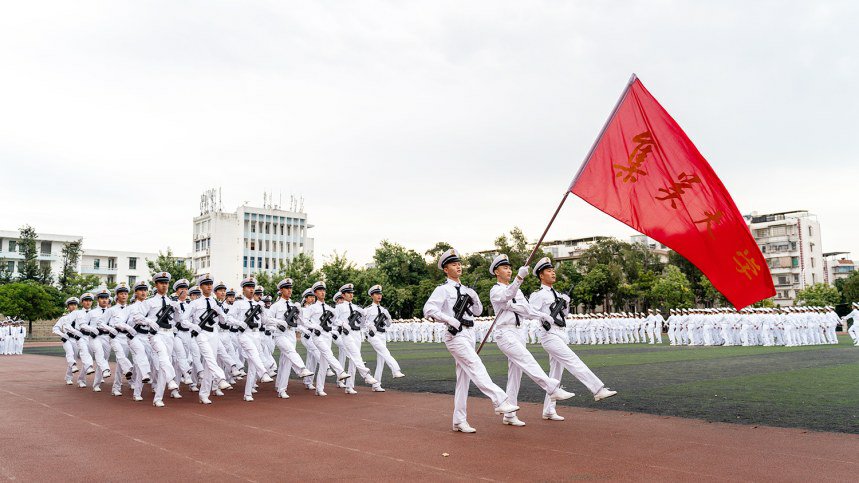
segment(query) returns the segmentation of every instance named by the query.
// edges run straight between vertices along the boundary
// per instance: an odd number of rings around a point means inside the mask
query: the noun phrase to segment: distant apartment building
[[[94,275],[98,276],[102,284],[111,286],[120,282],[124,282],[132,286],[139,281],[150,279],[150,273],[148,269],[147,260],[156,260],[158,253],[120,251],[91,249],[84,249],[80,264],[80,273],[84,275]]]
[[[41,268],[49,267],[55,278],[62,270],[62,249],[65,243],[81,240],[81,236],[51,234],[37,234],[38,240],[36,245],[38,262]],[[14,231],[0,230],[0,268],[9,272],[13,276],[17,276],[21,270],[24,257],[20,252],[20,231]]]
[[[837,280],[848,278],[856,269],[854,261],[850,257],[850,252],[831,252],[829,253],[824,253],[824,271],[827,283],[834,285]]]
[[[751,232],[766,260],[772,276],[776,291],[774,302],[779,305],[792,305],[798,291],[813,284],[827,282],[825,270],[820,226],[816,216],[804,210],[766,214],[753,213],[745,216]]]

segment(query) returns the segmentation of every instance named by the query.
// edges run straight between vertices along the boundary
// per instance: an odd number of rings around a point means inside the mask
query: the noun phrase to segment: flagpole
[[[627,94],[630,87],[638,77],[633,73],[617,102],[596,138],[577,173],[564,195],[546,227],[525,262],[525,266],[529,266],[532,259],[536,254],[546,235],[556,218],[561,208],[564,204],[572,190],[573,186],[583,171],[604,133],[614,117]],[[498,314],[496,314],[490,326],[477,349],[478,355],[495,326],[497,320]]]

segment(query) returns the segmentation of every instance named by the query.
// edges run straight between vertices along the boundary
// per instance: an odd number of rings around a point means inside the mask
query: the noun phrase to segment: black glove
[[[197,337],[199,334],[200,333],[195,330],[191,330],[191,336],[193,337]]]
[[[115,339],[116,337],[116,335],[112,333],[109,333],[109,337],[112,339]]]
[[[314,333],[316,336],[320,336],[321,335],[321,331],[318,329],[314,329]]]
[[[306,334],[303,335],[304,338],[309,340],[310,338],[310,336]]]
[[[542,320],[541,323],[542,327],[547,331],[549,331],[551,328],[551,324],[548,322],[544,320]]]
[[[343,335],[347,335],[348,337],[349,333],[349,330],[345,328],[343,328],[342,331]]]
[[[80,340],[80,337],[76,335],[73,334],[72,337],[76,340]]]
[[[267,330],[265,331],[264,332],[266,336],[271,336],[271,331]]]
[[[375,336],[375,332],[371,330],[369,332],[369,336],[371,337]]]
[[[287,331],[287,328],[283,325],[278,324],[277,327],[280,331],[285,332]]]
[[[61,339],[62,343],[68,342],[67,341],[68,339],[64,337],[61,337]]]
[[[338,338],[337,334],[332,334],[333,340],[337,340]]]

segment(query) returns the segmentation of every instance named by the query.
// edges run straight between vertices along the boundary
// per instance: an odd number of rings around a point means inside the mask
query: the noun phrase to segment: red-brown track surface
[[[290,382],[290,400],[277,399],[270,384],[263,384],[254,402],[243,402],[238,387],[207,407],[197,403],[197,395],[183,387],[183,400],[166,399],[167,408],[153,408],[148,385],[144,402],[132,403],[127,386],[121,398],[111,396],[108,383],[101,393],[63,384],[64,358],[28,355],[0,357],[0,478],[28,481],[114,481],[169,480],[260,481],[310,479],[415,480],[704,480],[855,481],[859,478],[859,436],[777,428],[707,423],[698,420],[563,407],[564,422],[542,421],[540,405],[524,404],[519,414],[527,427],[503,426],[486,398],[470,398],[469,421],[479,432],[472,435],[450,432],[453,396],[397,392],[373,393],[365,386],[358,387],[359,395],[347,396],[329,383],[327,398],[317,397],[294,380]]]

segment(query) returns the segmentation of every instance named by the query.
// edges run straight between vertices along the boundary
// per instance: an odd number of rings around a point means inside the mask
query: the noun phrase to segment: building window
[[[814,227],[810,226],[808,228],[808,233],[809,237],[813,237],[813,228]]]
[[[255,258],[253,257],[251,257],[250,262],[250,268],[255,268]]]
[[[249,257],[245,256],[243,258],[243,267],[246,268],[248,267],[248,258]]]
[[[93,259],[93,268],[95,269],[99,269],[100,267],[100,259],[96,258],[97,259]]]
[[[106,283],[111,284],[115,283],[115,276],[113,275],[108,275],[107,278]]]
[[[7,271],[10,273],[14,273],[15,271],[15,262],[13,261],[7,261],[6,264]]]
[[[811,258],[810,261],[811,268],[814,268],[815,266],[815,259],[813,258]]]
[[[134,270],[138,269],[137,268],[137,258],[135,257],[129,257],[128,265],[129,269]],[[133,282],[129,282],[130,285]]]
[[[254,251],[255,249],[255,241],[250,241],[250,242],[249,246],[251,251]]]
[[[794,283],[798,283],[799,281],[799,275],[794,273],[793,278]]]
[[[18,251],[18,247],[17,242],[16,240],[9,240],[8,243],[8,251],[13,253]]]
[[[52,245],[50,241],[42,241],[41,244],[41,250],[40,250],[42,255],[47,256],[51,255],[51,245]]]
[[[40,268],[44,270],[45,269],[51,270],[50,269],[51,265],[49,260],[41,260],[40,263]]]
[[[251,228],[251,233],[256,233],[256,223],[252,222],[250,226]]]
[[[108,261],[108,269],[113,270],[117,269],[116,264],[116,259],[114,258],[109,258]]]
[[[778,285],[787,285],[789,284],[788,277],[784,276],[779,276],[778,279]]]
[[[129,276],[128,279],[128,284],[131,288],[132,287],[136,284],[137,278],[136,276]]]
[[[799,267],[799,257],[791,257],[791,264],[793,268],[795,268]]]

